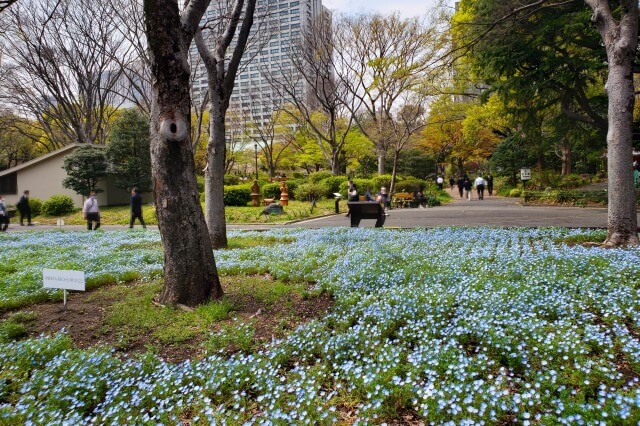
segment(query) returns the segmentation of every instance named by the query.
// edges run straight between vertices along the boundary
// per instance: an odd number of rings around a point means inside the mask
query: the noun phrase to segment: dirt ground
[[[112,293],[103,289],[93,291],[72,294],[65,309],[62,302],[36,304],[22,310],[37,313],[35,320],[29,324],[29,336],[36,337],[42,334],[49,335],[64,329],[79,348],[86,348],[98,345],[113,347],[123,356],[141,353],[153,348],[161,358],[171,362],[179,362],[204,356],[205,352],[201,344],[208,336],[207,333],[200,333],[190,340],[177,344],[161,345],[152,337],[151,333],[138,333],[123,346],[117,329],[106,324],[105,319],[112,306],[123,297],[116,292]],[[325,293],[304,299],[297,293],[290,294],[286,303],[280,303],[264,306],[256,299],[249,294],[236,295],[232,293],[226,295],[235,308],[231,315],[233,319],[218,322],[209,330],[214,331],[235,321],[244,322],[249,320],[255,329],[254,340],[256,348],[276,337],[281,337],[286,330],[292,330],[298,325],[325,315],[333,303],[331,297]],[[0,320],[6,319],[16,312],[0,314]],[[234,352],[235,348],[230,348],[228,352]],[[168,309],[160,306],[156,309]]]

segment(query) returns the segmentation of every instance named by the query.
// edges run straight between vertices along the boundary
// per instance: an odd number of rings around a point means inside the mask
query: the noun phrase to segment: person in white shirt
[[[476,187],[479,200],[482,200],[483,198],[485,186],[485,180],[481,177],[483,176],[478,176],[475,181],[474,184]]]
[[[96,192],[91,190],[89,198],[85,202],[82,210],[84,218],[87,220],[87,228],[89,231],[93,230],[97,230],[100,226],[100,218],[98,202],[96,198]],[[95,221],[95,227],[91,228]]]
[[[436,182],[440,191],[441,189],[442,191],[443,187],[444,180],[442,176],[438,176],[436,180]]]

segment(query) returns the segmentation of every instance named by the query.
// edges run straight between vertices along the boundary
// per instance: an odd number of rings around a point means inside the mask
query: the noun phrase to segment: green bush
[[[268,198],[279,199],[280,197],[280,184],[279,182],[276,182],[272,183],[267,183],[261,186],[261,191],[263,198]]]
[[[570,174],[568,175],[562,176],[562,181],[561,186],[566,189],[571,189],[580,187],[589,184],[591,180],[589,176],[587,175]]]
[[[512,188],[509,193],[509,197],[520,197],[522,194],[522,189],[518,188]]]
[[[347,177],[345,176],[331,176],[321,181],[321,182],[326,188],[326,193],[323,195],[327,198],[332,198],[334,193],[340,192],[342,182],[348,182]]]
[[[372,194],[378,193],[380,189],[379,187],[375,187],[370,179],[358,178],[354,178],[353,182],[356,186],[359,195],[364,195],[369,188]],[[338,193],[339,192],[343,197],[347,198],[348,186],[348,181],[343,181],[345,182],[341,182]],[[330,197],[333,198],[333,192]]]
[[[418,188],[422,191],[426,190],[427,184],[425,181],[418,178],[411,176],[403,178],[396,183],[395,188],[395,192],[407,192],[411,193]]]
[[[327,171],[318,171],[320,172],[315,172],[310,174],[308,177],[309,182],[313,183],[317,183],[334,175]]]
[[[430,207],[442,205],[440,200],[437,196],[430,193],[425,193],[424,196],[425,204]]]
[[[239,177],[235,175],[225,174],[223,178],[223,183],[225,186],[229,186],[238,185],[240,182]]]
[[[325,197],[326,193],[326,186],[322,182],[318,183],[309,183],[301,185],[297,188],[297,194],[298,200],[305,200],[307,201],[318,200]]]
[[[228,186],[224,188],[224,204],[227,206],[246,206],[251,199],[251,191],[249,186],[245,185],[236,185],[232,186]]]
[[[75,208],[73,199],[66,195],[53,195],[42,205],[42,209],[43,213],[49,216],[63,216],[69,214],[73,212]]]
[[[42,209],[43,203],[41,199],[29,197],[29,204],[31,211],[31,216],[34,217],[39,215],[42,213]]]
[[[381,175],[379,176],[373,177],[371,180],[371,184],[375,190],[375,192],[379,192],[380,188],[384,186],[388,189],[390,188],[391,179],[391,175]]]

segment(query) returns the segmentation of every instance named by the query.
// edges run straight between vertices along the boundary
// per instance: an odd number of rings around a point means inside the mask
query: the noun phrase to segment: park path
[[[446,205],[432,208],[410,208],[390,210],[384,228],[424,228],[454,226],[526,227],[551,227],[606,228],[607,222],[607,208],[560,207],[554,206],[527,206],[519,204],[520,199],[485,195],[484,200],[478,200],[475,191],[471,202],[460,198],[457,191],[446,190],[452,195],[452,202]],[[227,229],[264,230],[269,229],[303,227],[308,228],[339,227],[350,227],[350,220],[343,214],[339,214],[287,224],[251,224],[227,225]],[[9,232],[32,230],[56,229],[56,226],[40,225],[32,227],[21,227],[13,222]],[[128,226],[105,225],[104,230],[126,230]],[[362,220],[360,227],[373,227],[376,220]],[[83,231],[85,226],[71,225],[60,229]],[[341,209],[347,207],[341,202]],[[150,229],[158,229],[150,225]]]

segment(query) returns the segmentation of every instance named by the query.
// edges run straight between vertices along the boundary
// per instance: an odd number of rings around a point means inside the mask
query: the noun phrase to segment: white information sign
[[[85,291],[85,282],[84,271],[63,270],[47,269],[43,269],[43,284],[45,288],[53,288],[69,290]]]
[[[521,176],[521,180],[525,181],[531,179],[531,169],[529,168],[523,168],[520,170]]]

